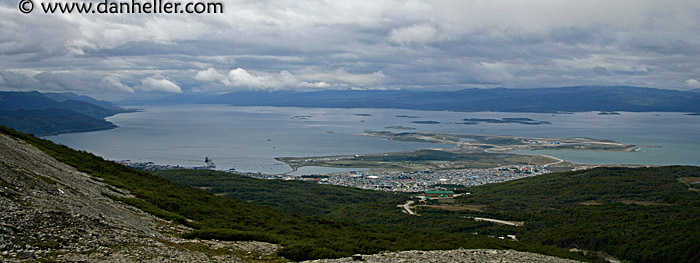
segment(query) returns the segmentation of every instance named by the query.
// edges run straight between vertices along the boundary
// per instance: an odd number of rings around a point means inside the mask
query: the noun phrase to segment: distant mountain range
[[[426,110],[441,110],[466,112],[485,111],[516,112],[571,112],[594,111],[621,111],[644,112],[656,111],[675,112],[700,112],[700,91],[684,91],[622,86],[579,86],[577,87],[518,89],[495,88],[491,89],[466,89],[454,91],[378,90],[331,90],[311,92],[279,91],[246,91],[221,94],[179,94],[153,100],[127,100],[123,103],[189,103],[226,104],[240,106],[274,106],[340,108],[388,108]]]
[[[0,92],[0,124],[25,132],[34,134],[39,136],[52,135],[63,133],[92,131],[110,129],[118,127],[112,123],[103,118],[128,111],[109,102],[97,100],[86,96],[82,96],[72,93],[50,93],[28,92]]]
[[[682,91],[623,86],[579,86],[556,88],[515,89],[498,88],[490,89],[466,89],[454,91],[394,90],[329,90],[310,92],[288,91],[246,91],[217,94],[194,93],[173,95],[154,99],[137,97],[119,102],[123,104],[222,104],[240,106],[315,107],[322,108],[385,108],[469,112],[486,111],[509,112],[575,112],[596,111],[611,112],[620,111],[643,112],[700,112],[700,90]],[[0,124],[25,132],[41,136],[73,132],[80,132],[109,129],[117,127],[103,118],[128,111],[109,102],[71,93],[7,92],[0,92]]]

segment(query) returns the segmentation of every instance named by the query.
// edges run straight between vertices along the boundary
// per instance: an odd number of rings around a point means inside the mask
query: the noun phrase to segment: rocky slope
[[[569,263],[574,263],[579,261],[570,260],[526,252],[521,252],[510,250],[503,251],[499,250],[473,249],[456,249],[458,250],[440,251],[405,251],[363,256],[361,262],[374,263],[420,262],[435,263],[460,263],[464,262],[477,263]],[[359,262],[349,258],[306,261],[308,263],[328,263]]]
[[[0,262],[31,261],[65,261],[120,262],[148,261],[155,262],[240,262],[276,259],[274,255],[278,245],[259,242],[223,242],[179,239],[178,234],[187,231],[185,227],[156,218],[139,210],[110,199],[105,194],[118,197],[129,196],[128,192],[111,187],[88,175],[59,162],[32,146],[4,135],[0,135]]]

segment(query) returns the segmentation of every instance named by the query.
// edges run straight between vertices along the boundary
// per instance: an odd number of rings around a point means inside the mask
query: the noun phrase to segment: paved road
[[[478,221],[483,221],[490,222],[503,225],[516,226],[516,227],[523,226],[524,224],[524,222],[520,221],[510,221],[495,219],[488,218],[474,217],[473,220]]]

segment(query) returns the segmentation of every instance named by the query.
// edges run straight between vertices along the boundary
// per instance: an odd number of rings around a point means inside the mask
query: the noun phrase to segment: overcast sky
[[[628,85],[681,90],[700,87],[700,1],[622,0],[532,0],[393,1],[389,0],[317,1],[234,1],[224,0],[224,14],[123,14],[43,14],[38,6],[31,14],[20,13],[17,0],[0,0],[0,90],[72,91],[104,98],[160,93],[220,92],[255,89],[271,90],[284,89],[308,90],[357,88],[362,89],[455,89],[473,87],[498,87],[519,88],[585,85]],[[34,0],[35,6],[48,1]]]

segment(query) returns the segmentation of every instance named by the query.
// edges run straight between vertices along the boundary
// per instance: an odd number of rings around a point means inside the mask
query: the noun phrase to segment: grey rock
[[[363,262],[372,263],[416,262],[437,263],[483,263],[500,262],[504,263],[508,262],[519,263],[574,263],[579,261],[564,259],[532,253],[509,250],[467,249],[456,249],[458,250],[434,251],[410,251],[394,252],[371,255],[363,255]],[[304,262],[325,263],[337,263],[354,262],[350,256],[346,258],[317,260],[309,261]]]

